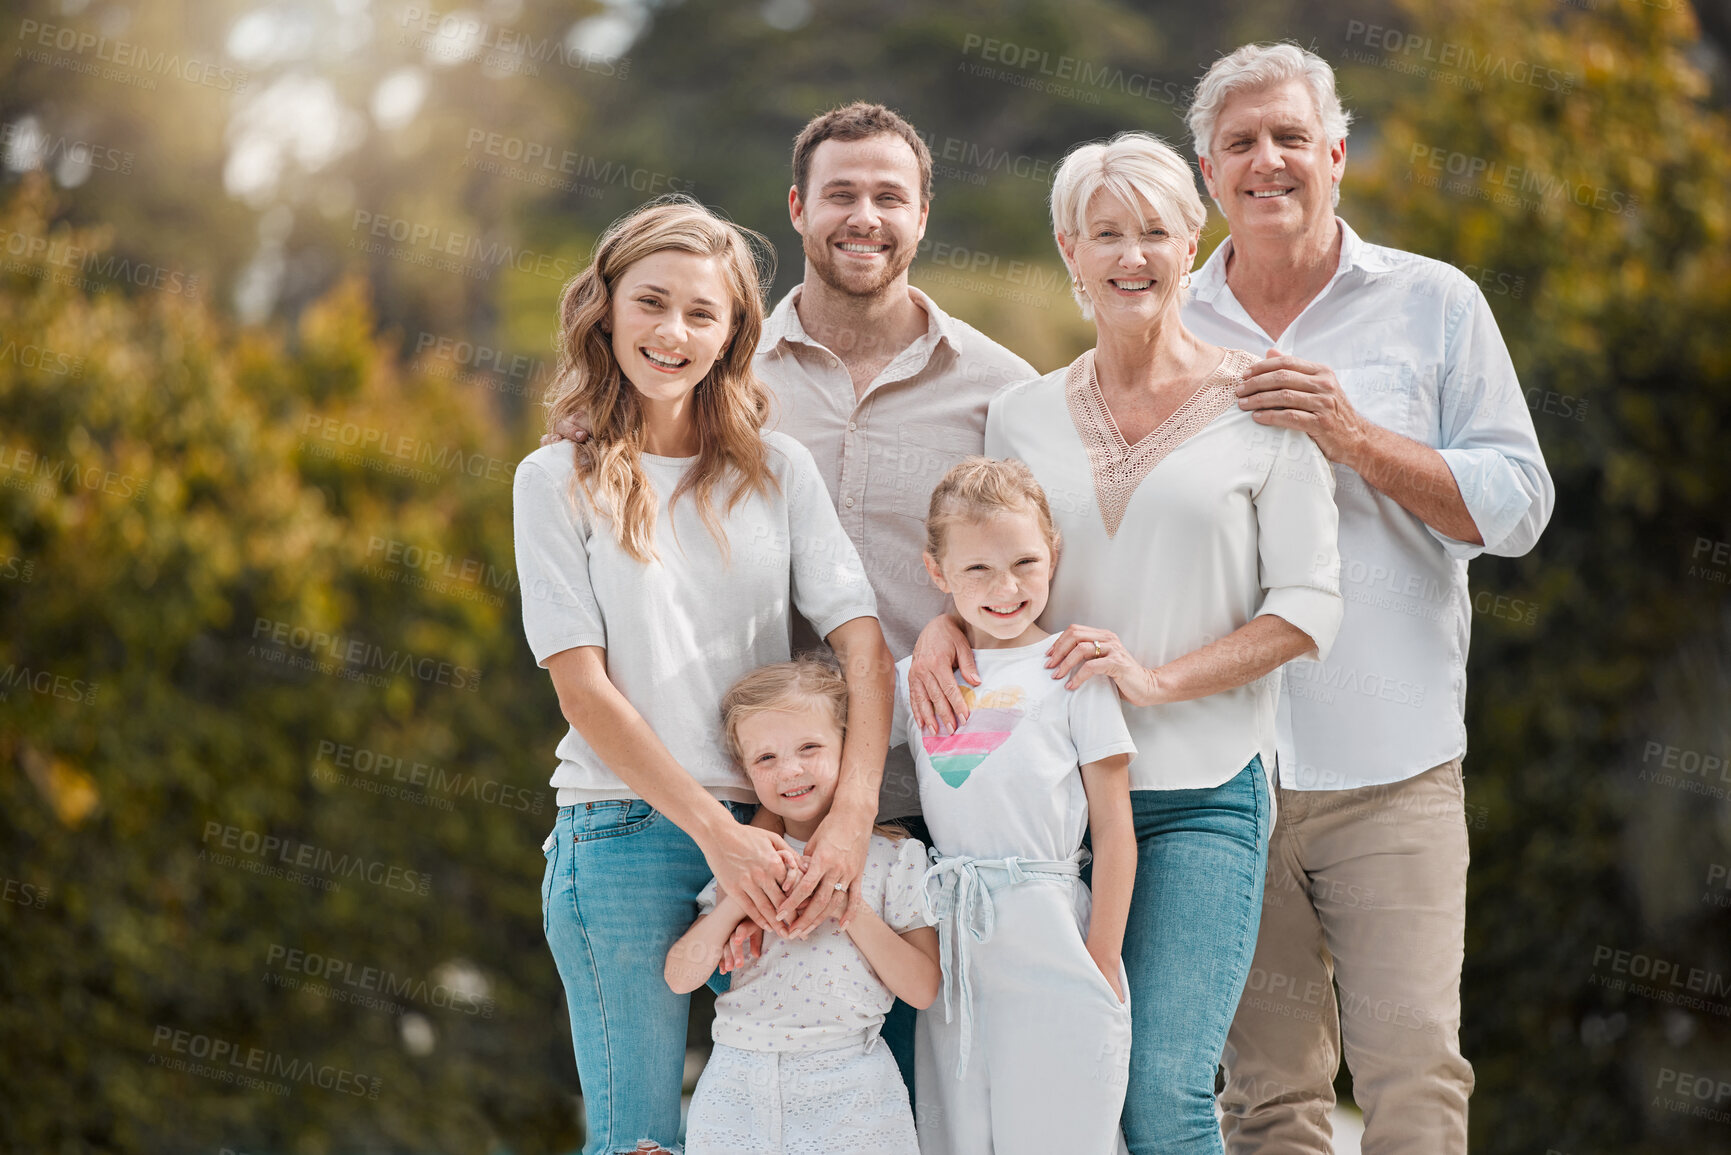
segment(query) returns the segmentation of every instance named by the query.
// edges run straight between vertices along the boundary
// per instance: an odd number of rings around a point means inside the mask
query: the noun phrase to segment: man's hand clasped
[[[1278,349],[1270,349],[1266,358],[1250,366],[1237,390],[1240,408],[1249,411],[1259,424],[1292,429],[1309,434],[1328,461],[1350,465],[1368,436],[1367,423],[1348,400],[1331,367],[1280,353]]]

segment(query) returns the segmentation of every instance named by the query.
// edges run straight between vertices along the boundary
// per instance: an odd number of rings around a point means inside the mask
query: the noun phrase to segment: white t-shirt
[[[725,554],[701,517],[695,494],[682,496],[670,517],[667,500],[694,459],[643,455],[644,470],[659,499],[654,538],[659,561],[644,565],[623,551],[605,520],[568,498],[575,469],[572,445],[554,442],[525,457],[517,469],[513,499],[516,556],[525,632],[538,665],[567,648],[604,646],[608,676],[684,768],[718,799],[756,802],[748,777],[728,757],[720,727],[719,704],[727,689],[746,672],[790,657],[791,617],[796,607],[821,636],[857,617],[876,617],[875,599],[852,543],[843,531],[810,452],[786,434],[765,433],[769,466],[780,490],[750,495],[726,513],[724,489],[715,508],[732,555]],[[552,777],[559,805],[638,797],[591,749],[574,726],[557,746],[559,764]]]
[[[1116,754],[1136,754],[1113,683],[1097,676],[1072,692],[1044,666],[1050,638],[1026,646],[973,651],[982,683],[976,688],[957,680],[971,710],[968,720],[953,736],[925,736],[910,715],[907,678],[912,658],[897,663],[896,707],[890,737],[891,744],[907,743],[914,753],[923,813],[936,847],[941,854],[993,859],[1013,856],[1045,861],[1068,859],[1081,845],[1089,810],[1079,766]]]
[[[717,998],[712,1038],[715,1043],[747,1050],[792,1052],[827,1050],[862,1041],[879,1026],[895,1000],[845,931],[833,917],[804,940],[789,940],[766,932],[763,955],[732,975],[731,989]],[[861,882],[865,904],[898,933],[929,925],[923,913],[921,882],[928,863],[924,845],[912,837],[897,841],[873,833]],[[701,913],[713,911],[718,897],[714,879],[697,896]],[[803,854],[805,843],[786,837],[789,846]]]

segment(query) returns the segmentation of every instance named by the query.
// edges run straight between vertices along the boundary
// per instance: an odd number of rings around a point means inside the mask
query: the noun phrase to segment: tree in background
[[[186,295],[93,293],[66,269],[64,253],[101,244],[89,231],[49,226],[52,204],[39,180],[12,197],[0,227],[39,244],[0,277],[0,617],[0,794],[10,901],[0,911],[8,1085],[0,1141],[9,1151],[324,1150],[331,1141],[401,1150],[557,1149],[575,1144],[573,1060],[537,916],[538,844],[553,816],[546,775],[558,718],[544,679],[519,643],[508,490],[516,455],[483,395],[439,378],[404,375],[374,324],[365,285],[347,281],[301,316],[293,354],[267,332],[234,330]]]

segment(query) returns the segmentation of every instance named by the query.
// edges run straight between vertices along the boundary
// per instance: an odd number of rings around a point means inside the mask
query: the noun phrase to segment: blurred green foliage
[[[20,260],[0,278],[0,331],[78,356],[75,373],[0,366],[1,553],[30,571],[5,583],[0,669],[13,671],[0,706],[7,874],[46,893],[43,906],[11,904],[0,918],[8,1085],[0,1141],[8,1150],[330,1149],[483,1150],[501,1134],[541,1150],[571,1144],[573,1063],[537,915],[540,839],[553,814],[544,780],[555,714],[517,632],[509,516],[510,440],[477,391],[404,373],[377,334],[365,285],[347,280],[299,318],[293,354],[275,336],[233,330],[201,304],[168,294],[135,300],[58,283],[53,263]],[[287,1098],[240,1091],[156,1065],[197,1056],[162,1028],[269,1054],[379,1080],[377,1100],[291,1080]],[[82,247],[88,234],[50,223],[48,190],[35,179],[12,196],[1,223],[8,233]],[[311,993],[314,980],[413,1011],[431,1025],[431,1053],[414,1056],[398,1016]],[[319,976],[289,969],[291,949],[353,964]],[[297,866],[336,889],[253,872]],[[406,564],[427,549],[452,562]],[[217,1062],[229,1074],[265,1073]]]

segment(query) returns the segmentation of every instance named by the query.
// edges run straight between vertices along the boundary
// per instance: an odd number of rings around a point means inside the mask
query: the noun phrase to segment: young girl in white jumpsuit
[[[860,881],[866,906],[843,927],[833,917],[797,940],[768,934],[760,956],[734,971],[730,989],[717,999],[712,1052],[695,1090],[687,1122],[686,1155],[918,1155],[914,1124],[905,1084],[879,1031],[896,996],[919,1008],[931,1004],[939,988],[938,942],[923,909],[921,882],[928,862],[924,846],[898,829],[872,833]],[[737,682],[722,701],[724,734],[764,806],[785,822],[784,840],[798,855],[831,807],[847,720],[848,686],[840,671],[809,658],[763,667]],[[664,975],[676,994],[696,989],[709,978],[746,910],[712,880],[697,898],[701,916],[668,953]],[[784,888],[796,886],[799,873],[791,871]]]
[[[974,457],[955,466],[932,493],[925,563],[935,583],[951,595],[970,639],[982,684],[961,690],[972,711],[959,733],[923,735],[906,706],[909,659],[898,664],[897,709],[890,742],[909,741],[916,760],[921,803],[934,843],[934,863],[923,880],[928,909],[938,926],[943,974],[942,1002],[919,1012],[915,1048],[921,1155],[1110,1155],[1121,1148],[1119,1122],[1128,1076],[1131,1018],[1120,953],[1137,859],[1126,768],[1135,751],[1111,680],[1093,677],[1072,690],[1046,667],[1050,635],[1038,625],[1059,547],[1044,493],[1023,463]],[[1093,847],[1092,895],[1079,876],[1085,827]]]

